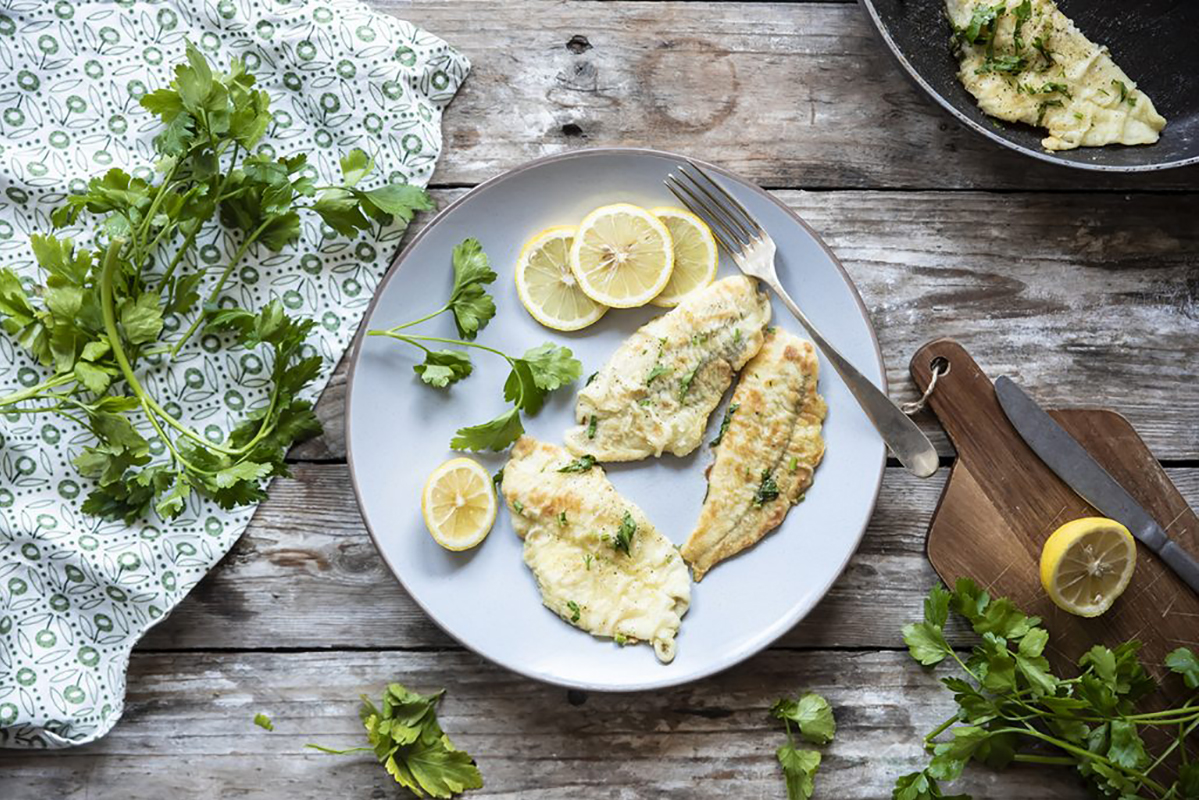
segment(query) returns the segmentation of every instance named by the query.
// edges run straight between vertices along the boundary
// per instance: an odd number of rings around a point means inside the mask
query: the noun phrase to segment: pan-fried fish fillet
[[[562,448],[524,436],[517,441],[502,476],[502,490],[517,533],[524,541],[524,560],[536,576],[545,605],[568,622],[597,636],[612,637],[623,643],[651,642],[660,661],[670,662],[675,656],[675,637],[690,602],[690,583],[687,569],[672,543],[657,531],[637,506],[623,498],[606,478],[603,469],[588,459],[574,459]],[[619,547],[625,538],[628,552]]]
[[[688,296],[677,308],[649,322],[628,338],[579,394],[576,407],[577,426],[565,433],[566,448],[576,455],[591,454],[601,461],[632,461],[669,452],[680,457],[699,447],[709,417],[736,373],[762,346],[762,329],[770,319],[770,304],[766,295],[758,291],[757,282],[741,275],[722,279]]]
[[[813,474],[825,451],[821,431],[827,404],[817,392],[818,362],[812,343],[776,329],[767,333],[763,347],[746,367],[733,394],[727,415],[728,425],[716,446],[716,458],[709,474],[709,488],[697,525],[680,552],[692,567],[694,579],[699,582],[715,564],[751,546],[782,523],[791,506],[800,501],[813,480]]]

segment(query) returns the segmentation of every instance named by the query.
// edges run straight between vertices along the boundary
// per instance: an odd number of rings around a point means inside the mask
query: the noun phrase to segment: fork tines
[[[763,238],[763,230],[740,202],[719,185],[705,170],[693,163],[689,162],[679,167],[678,174],[671,174],[663,181],[668,189],[689,210],[706,221],[721,247],[732,255],[740,254],[746,246]]]

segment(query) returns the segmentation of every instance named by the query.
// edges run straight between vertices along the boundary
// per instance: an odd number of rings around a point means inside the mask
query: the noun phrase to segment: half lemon
[[[422,491],[422,515],[427,528],[436,542],[447,550],[458,551],[469,549],[481,543],[491,530],[497,513],[497,504],[490,475],[480,464],[469,458],[461,457],[444,462],[431,473]]]
[[[518,258],[515,276],[519,298],[526,309],[535,320],[546,327],[561,331],[574,331],[588,326],[600,319],[609,308],[593,300],[584,293],[570,268],[569,257],[576,230],[575,226],[555,226],[537,233],[526,242]]]
[[[652,305],[669,308],[678,305],[689,292],[708,286],[715,278],[718,265],[718,252],[716,240],[707,224],[691,212],[676,207],[657,207],[649,210],[667,226],[672,238],[674,264],[671,276],[661,293],[651,301]]]
[[[1130,583],[1136,564],[1136,543],[1129,530],[1123,525],[1113,520],[1100,517],[1087,517],[1068,522],[1057,529],[1044,543],[1040,561],[1041,584],[1053,602],[1068,613],[1084,617],[1096,617],[1107,611]]]
[[[672,237],[666,225],[646,209],[626,202],[597,208],[587,215],[579,225],[570,254],[571,269],[584,293],[593,300],[609,307],[626,308],[645,305],[657,296],[670,280],[674,262]]]

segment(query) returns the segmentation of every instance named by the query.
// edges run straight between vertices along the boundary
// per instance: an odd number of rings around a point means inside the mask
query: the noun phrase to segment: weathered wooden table
[[[444,37],[470,55],[475,70],[445,118],[447,151],[433,182],[442,204],[483,180],[534,157],[590,145],[644,145],[676,150],[723,164],[775,191],[823,235],[854,278],[878,329],[894,397],[913,399],[906,361],[919,344],[938,335],[957,336],[991,374],[1011,374],[1047,405],[1109,405],[1130,418],[1194,506],[1197,490],[1197,171],[1110,177],[1049,167],[969,135],[902,78],[854,3],[544,2],[536,0],[451,0],[382,6]],[[921,597],[935,577],[923,554],[924,533],[946,474],[921,482],[889,466],[876,513],[858,555],[824,602],[774,648],[719,676],[679,689],[639,695],[584,695],[520,679],[460,648],[424,616],[382,565],[363,527],[349,485],[342,426],[344,375],[340,370],[319,406],[327,434],[295,450],[295,478],[276,481],[250,529],[228,557],[133,654],[125,718],[102,742],[65,752],[0,754],[0,797],[8,800],[194,797],[344,798],[405,796],[371,758],[325,756],[303,748],[304,742],[358,743],[357,697],[395,679],[418,688],[448,688],[441,718],[457,744],[477,757],[487,785],[476,798],[784,797],[774,751],[783,736],[766,711],[776,696],[804,689],[819,691],[834,704],[840,731],[817,776],[819,798],[887,798],[895,776],[921,764],[919,735],[949,714],[949,696],[904,653],[898,628],[920,614]],[[971,770],[958,786],[980,798],[1083,797],[1073,775],[1049,769]],[[949,466],[955,456],[934,421],[923,421]],[[250,722],[257,711],[270,713],[278,729],[268,734]]]

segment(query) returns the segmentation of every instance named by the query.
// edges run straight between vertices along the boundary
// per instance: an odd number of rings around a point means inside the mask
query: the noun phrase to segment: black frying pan
[[[1005,122],[985,115],[957,78],[958,63],[950,48],[951,29],[945,14],[944,0],[861,0],[882,38],[909,76],[945,109],[970,128],[1007,147],[1042,160],[1082,169],[1129,172],[1159,170],[1198,162],[1198,71],[1197,48],[1198,3],[1194,0],[1138,0],[1132,3],[1106,0],[1057,0],[1060,8],[1090,40],[1109,47],[1115,61],[1148,96],[1168,122],[1155,145],[1083,147],[1068,151],[1048,152],[1039,145],[1045,131],[1022,124]]]

